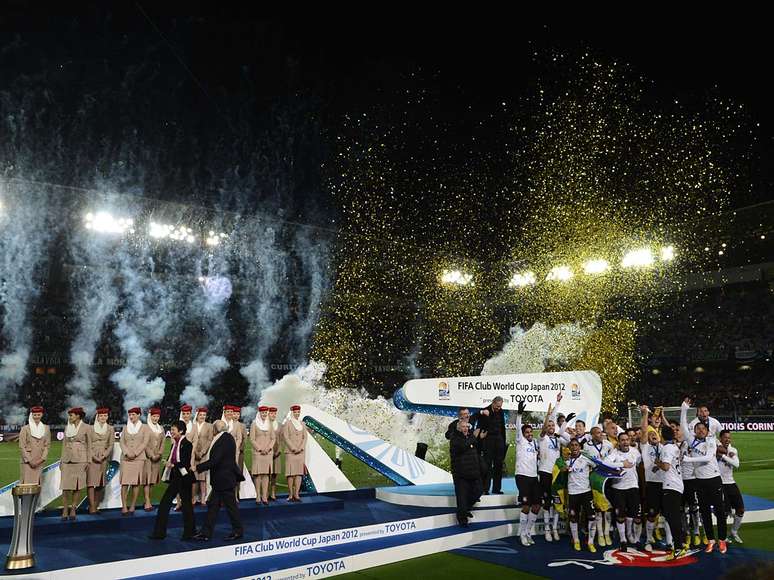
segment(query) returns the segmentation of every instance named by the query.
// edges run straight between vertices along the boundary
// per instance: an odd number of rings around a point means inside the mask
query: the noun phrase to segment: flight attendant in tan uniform
[[[293,502],[300,502],[300,491],[302,478],[305,473],[305,450],[307,438],[307,432],[305,426],[300,420],[300,405],[292,405],[289,416],[283,426],[282,434],[285,447],[285,473],[288,483],[289,494],[288,501]]]
[[[146,426],[140,420],[141,410],[138,406],[128,410],[128,421],[120,436],[120,444],[122,452],[121,461],[121,481],[122,515],[134,515],[136,502],[140,488],[143,484],[146,453],[145,453],[149,438],[149,432]],[[131,508],[128,507],[127,498],[130,488],[132,488]]]
[[[194,438],[193,427],[192,410],[192,406],[188,404],[181,405],[179,419],[183,421],[186,425],[186,437],[192,444]]]
[[[51,437],[49,427],[41,421],[45,409],[41,406],[33,406],[30,410],[28,425],[23,426],[19,434],[20,460],[20,484],[40,484],[42,471],[48,455]]]
[[[268,417],[272,424],[273,429],[275,433],[275,443],[273,451],[273,469],[270,478],[270,492],[269,501],[276,501],[276,496],[277,478],[281,471],[281,454],[282,434],[276,419],[278,410],[277,407],[270,406],[268,412]]]
[[[247,427],[241,421],[241,406],[233,406],[232,415],[234,423],[234,432],[239,432],[238,440],[235,434],[235,439],[237,442],[237,448],[238,452],[237,463],[238,467],[243,471],[244,465],[245,448],[248,443],[249,436]]]
[[[256,503],[268,505],[268,496],[269,478],[273,470],[274,461],[273,456],[276,435],[271,421],[268,417],[268,406],[259,406],[258,413],[251,426],[249,436],[252,452],[251,473],[254,478],[256,493]]]
[[[149,512],[154,510],[151,501],[151,495],[152,487],[160,482],[161,478],[162,455],[164,450],[165,434],[163,427],[159,423],[161,411],[158,407],[149,409],[148,421],[146,427],[148,434],[148,440],[145,452],[145,461],[143,478],[144,488],[144,511]]]
[[[196,417],[193,428],[195,435],[193,445],[193,454],[191,464],[192,467],[199,463],[204,461],[213,438],[213,424],[206,422],[208,410],[206,407],[198,407]],[[205,504],[207,497],[207,473],[199,473],[197,472],[192,494],[194,506],[197,503]]]
[[[60,487],[63,493],[63,506],[62,519],[76,520],[76,509],[79,503],[78,492],[87,487],[87,467],[91,454],[89,446],[91,436],[90,432],[91,428],[82,421],[86,412],[80,407],[73,407],[68,412],[68,423],[65,430],[60,462],[61,480]]]
[[[95,421],[90,433],[90,442],[91,456],[87,470],[87,482],[89,506],[89,514],[99,513],[99,506],[104,495],[104,487],[106,483],[106,470],[113,453],[113,448],[115,440],[115,429],[107,423],[110,409],[106,407],[97,408]]]

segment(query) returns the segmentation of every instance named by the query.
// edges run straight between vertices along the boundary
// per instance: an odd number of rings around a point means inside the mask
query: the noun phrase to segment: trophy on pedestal
[[[14,503],[14,528],[5,566],[7,570],[17,570],[29,568],[35,565],[33,546],[33,521],[39,498],[41,486],[36,484],[21,484],[11,489]]]

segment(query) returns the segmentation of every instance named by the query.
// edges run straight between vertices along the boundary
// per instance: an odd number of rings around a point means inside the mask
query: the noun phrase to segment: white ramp
[[[363,430],[311,405],[302,405],[301,417],[306,425],[348,453],[354,456],[399,485],[414,485],[448,483],[452,482],[451,474],[415,456],[411,452],[384,441],[367,431]],[[310,473],[314,482],[314,475]]]

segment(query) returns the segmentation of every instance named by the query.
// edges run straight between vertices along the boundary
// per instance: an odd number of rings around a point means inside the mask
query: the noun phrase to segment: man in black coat
[[[446,439],[450,440],[457,430],[457,424],[461,421],[465,421],[473,423],[472,421],[469,409],[466,407],[461,407],[458,411],[457,418],[450,423],[447,428],[445,435]]]
[[[450,446],[451,468],[454,483],[457,506],[457,518],[460,526],[468,526],[468,518],[472,516],[471,511],[472,507],[481,495],[481,486],[479,456],[475,436],[472,432],[470,423],[460,418],[457,422],[454,432],[450,435]]]
[[[173,500],[179,493],[184,525],[182,540],[191,540],[195,533],[192,499],[192,485],[195,481],[190,465],[193,448],[192,443],[185,438],[186,424],[182,421],[177,421],[169,427],[173,445],[168,459],[165,466],[164,479],[168,481],[168,485],[159,505],[153,531],[149,539],[162,539],[166,538],[168,517]]]
[[[502,397],[498,396],[493,399],[491,404],[476,414],[480,431],[486,435],[481,435],[484,460],[487,467],[487,475],[483,483],[483,494],[489,493],[491,481],[491,494],[502,494],[501,487],[503,463],[506,451],[506,434],[504,413],[502,409],[503,401]]]
[[[194,539],[206,541],[211,538],[219,510],[221,505],[225,505],[232,527],[232,533],[225,539],[230,541],[240,539],[243,535],[243,527],[240,517],[235,494],[236,487],[244,478],[236,462],[236,443],[234,439],[227,431],[227,426],[224,421],[218,420],[213,425],[215,437],[211,446],[208,460],[196,465],[195,470],[198,474],[210,470],[210,483],[212,490],[207,502],[208,508],[205,524]]]

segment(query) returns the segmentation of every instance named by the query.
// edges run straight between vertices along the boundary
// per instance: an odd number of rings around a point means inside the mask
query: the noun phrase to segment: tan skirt
[[[196,481],[202,482],[206,482],[207,478],[207,472],[199,473],[197,470],[196,475]],[[204,459],[202,459],[203,463]]]
[[[285,473],[286,477],[295,476],[304,476],[304,468],[305,454],[303,451],[298,454],[294,454],[287,452],[285,454]]]
[[[41,481],[41,476],[44,465],[43,464],[36,468],[32,468],[28,463],[21,463],[21,470],[20,479],[22,484],[34,484],[39,485]]]
[[[108,462],[106,460],[100,463],[89,462],[87,470],[87,487],[103,487],[106,483],[106,473]]]
[[[87,463],[60,463],[61,480],[60,487],[61,491],[77,491],[86,488],[87,484]]]
[[[120,481],[121,485],[139,485],[143,484],[144,477],[145,461],[144,459],[140,460],[125,460],[120,463]]]
[[[146,458],[144,469],[144,479],[143,483],[149,485],[155,485],[159,483],[161,478],[161,460],[153,462]]]
[[[281,467],[281,453],[279,453],[274,457],[273,464],[273,474],[278,474],[282,472]]]
[[[262,475],[269,475],[272,473],[273,465],[273,456],[272,452],[265,455],[263,455],[257,452],[253,452],[252,455],[251,473],[253,476]]]

